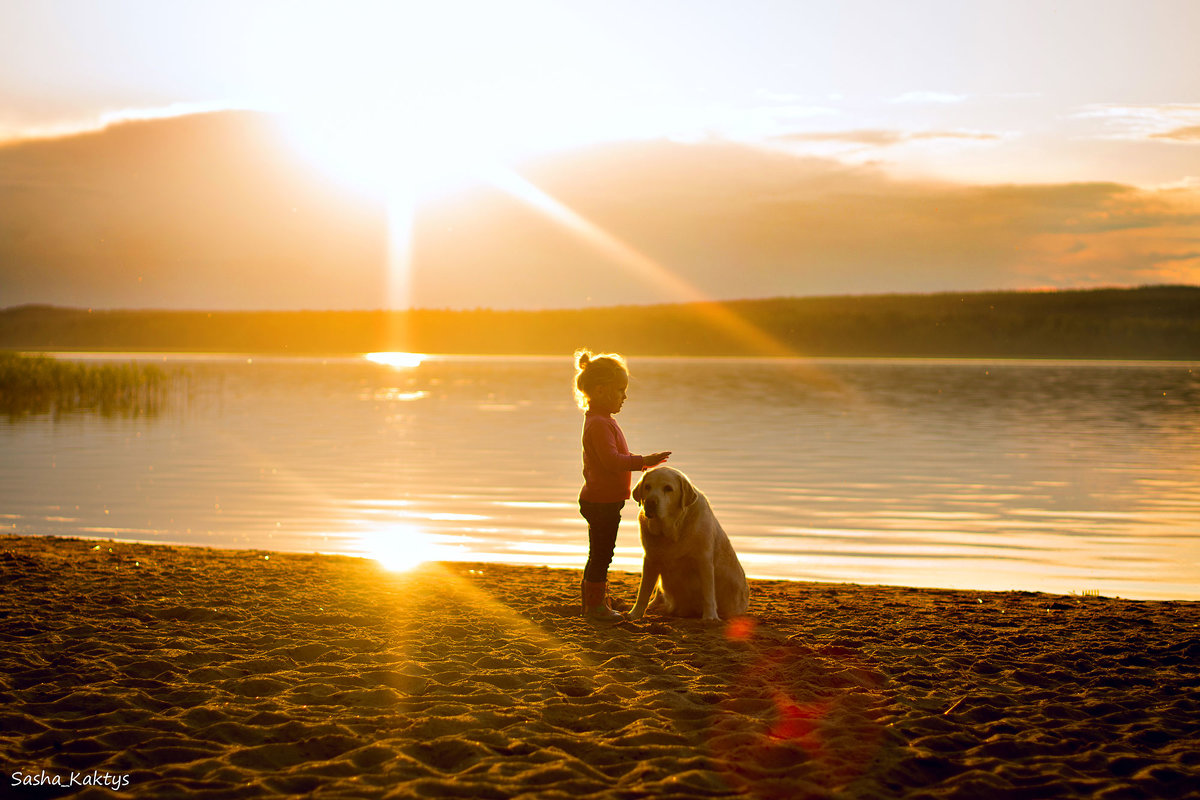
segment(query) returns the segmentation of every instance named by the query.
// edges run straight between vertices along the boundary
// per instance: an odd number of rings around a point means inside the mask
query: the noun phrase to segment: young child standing
[[[577,403],[585,413],[582,441],[584,483],[579,496],[580,512],[588,523],[589,553],[581,586],[583,611],[589,619],[605,622],[616,622],[624,619],[621,614],[611,609],[607,601],[607,571],[613,556],[622,507],[630,495],[631,473],[660,464],[668,458],[670,451],[643,456],[630,453],[625,437],[613,416],[620,411],[627,397],[629,373],[624,360],[618,355],[596,355],[582,349],[576,353],[577,369],[575,382]]]

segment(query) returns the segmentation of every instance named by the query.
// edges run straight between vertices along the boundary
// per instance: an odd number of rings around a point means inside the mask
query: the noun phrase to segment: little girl
[[[630,496],[631,472],[658,465],[667,459],[671,452],[661,452],[645,456],[630,454],[626,440],[613,415],[619,412],[626,398],[629,376],[624,360],[618,355],[595,355],[582,349],[577,353],[576,400],[585,415],[582,437],[584,485],[579,496],[581,514],[588,521],[589,553],[581,586],[584,615],[590,619],[605,622],[617,622],[624,618],[607,603],[607,571],[613,556],[622,506]]]

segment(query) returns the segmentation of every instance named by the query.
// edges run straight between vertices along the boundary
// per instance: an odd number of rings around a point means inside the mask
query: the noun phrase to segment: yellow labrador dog
[[[639,522],[644,555],[643,572],[636,602],[627,618],[639,620],[650,606],[671,615],[715,620],[742,614],[748,606],[749,590],[745,574],[728,537],[714,515],[707,499],[682,472],[670,467],[658,467],[645,473],[633,491],[632,497],[640,505]]]

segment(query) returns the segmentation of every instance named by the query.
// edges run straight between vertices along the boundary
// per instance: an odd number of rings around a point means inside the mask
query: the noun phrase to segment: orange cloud
[[[1200,104],[1167,103],[1155,105],[1130,105],[1102,104],[1087,106],[1074,114],[1079,119],[1097,120],[1104,126],[1100,136],[1104,138],[1143,140],[1164,139],[1178,141],[1196,141],[1200,130]]]
[[[1180,127],[1169,131],[1153,134],[1151,138],[1165,139],[1182,142],[1200,142],[1200,125],[1193,125],[1191,126]]]
[[[788,143],[823,143],[827,142],[857,144],[878,147],[886,147],[920,141],[952,140],[991,141],[1002,139],[999,135],[984,132],[970,131],[918,131],[914,132],[884,129],[864,129],[843,131],[794,133],[776,137],[773,141]]]
[[[1200,282],[1200,186],[1149,191],[1112,183],[977,186],[893,178],[880,169],[720,142],[686,144],[659,142],[597,147],[531,162],[520,172],[561,214],[551,215],[497,186],[480,186],[423,206],[413,222],[408,295],[418,307],[538,308],[780,296]],[[6,305],[41,302],[103,307],[370,308],[386,305],[389,279],[384,212],[307,172],[249,117],[216,117],[132,123],[85,136],[0,150],[0,299]],[[672,281],[641,276],[615,260],[632,251]],[[861,139],[887,143],[889,135],[858,132]]]
[[[663,145],[613,147],[579,159],[563,159],[529,170],[531,180],[568,207],[718,297],[1063,286],[1195,281],[1196,230],[1200,220],[1200,193],[1193,190],[1145,191],[1117,184],[970,186],[895,180],[872,167],[849,167],[829,160],[804,159],[727,144]],[[639,292],[640,287],[605,283],[603,264],[564,241],[541,270],[558,272],[560,285],[572,274],[592,275],[590,297],[607,301],[668,299]],[[425,226],[425,259],[441,275],[474,264],[504,261],[508,246],[478,248],[489,236],[459,236],[456,246]],[[535,274],[540,254],[527,246],[522,252],[519,274]],[[515,218],[505,217],[506,240],[528,229]]]

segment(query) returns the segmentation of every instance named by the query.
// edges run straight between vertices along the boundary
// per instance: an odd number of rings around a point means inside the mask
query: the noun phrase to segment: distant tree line
[[[178,351],[325,354],[401,351],[453,354],[564,354],[582,346],[637,355],[733,356],[794,354],[798,356],[1064,358],[1200,360],[1200,286],[1157,286],[1127,289],[821,297],[543,311],[468,310],[207,312],[185,311],[97,311],[26,305],[0,311],[0,348],[38,350]]]

